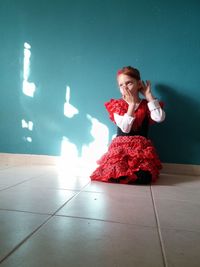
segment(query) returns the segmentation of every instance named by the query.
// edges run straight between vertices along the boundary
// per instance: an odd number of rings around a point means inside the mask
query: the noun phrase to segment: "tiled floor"
[[[30,166],[0,166],[0,263],[2,267],[72,267],[163,267],[200,267],[200,177],[162,174],[159,181],[154,186],[141,186],[110,184],[92,182],[86,177],[74,177],[66,173],[59,173],[55,166]]]

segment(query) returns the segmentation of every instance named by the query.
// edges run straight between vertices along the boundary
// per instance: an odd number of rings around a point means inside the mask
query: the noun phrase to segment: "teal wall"
[[[167,117],[165,122],[152,127],[150,135],[159,152],[162,161],[172,163],[200,164],[200,92],[199,88],[200,84],[200,20],[199,16],[200,2],[192,0],[188,1],[144,0],[137,1],[131,0],[56,0],[0,0],[0,140],[0,152],[38,154],[59,155],[62,136],[67,136],[80,150],[82,145],[91,142],[92,138],[90,133],[91,125],[85,115],[90,114],[109,127],[110,136],[115,133],[115,128],[109,120],[103,105],[104,102],[112,97],[120,97],[116,84],[115,77],[116,71],[123,66],[132,65],[140,69],[143,80],[150,79],[156,96],[164,101]],[[31,65],[29,81],[35,83],[36,87],[34,98],[28,97],[22,93],[24,46],[25,41],[31,45]],[[63,107],[66,85],[71,86],[71,100],[74,106],[79,109],[79,114],[70,119],[63,115]],[[23,118],[27,121],[33,121],[34,125],[32,133],[20,125]],[[25,138],[29,134],[33,142],[27,142]]]

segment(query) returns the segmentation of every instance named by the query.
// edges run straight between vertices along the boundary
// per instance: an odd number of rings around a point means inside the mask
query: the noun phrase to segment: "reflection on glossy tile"
[[[117,222],[150,226],[154,226],[156,225],[152,202],[150,198],[139,197],[135,197],[134,195],[124,193],[124,195],[119,191],[114,194],[82,192],[67,205],[62,208],[58,213],[60,215],[70,216],[103,220],[115,221]]]
[[[68,175],[62,175],[58,174],[54,173],[56,174],[51,174],[43,175],[37,178],[33,179],[30,180],[23,184],[24,187],[34,188],[43,187],[41,188],[52,189],[63,189],[76,190],[80,190],[90,182],[90,179],[87,177],[79,177]]]
[[[144,267],[163,267],[162,256],[160,248],[159,241],[156,229],[145,227],[136,227],[113,223],[85,220],[55,217],[36,234],[29,240],[6,261],[1,267],[10,267],[15,266],[26,267],[45,266],[52,267],[56,266],[63,267],[69,266],[108,267],[116,266],[123,267],[143,266]]]
[[[18,184],[32,179],[35,177],[37,177],[49,171],[49,169],[48,167],[40,166],[17,166],[15,167],[5,168],[0,171],[0,190],[4,189],[8,187],[13,186]]]
[[[77,193],[75,191],[63,190],[48,189],[42,188],[32,189],[22,185],[18,185],[18,186],[8,189],[4,191],[0,191],[0,209],[7,209],[34,212],[42,213],[46,214],[53,213],[61,206],[73,196]]]

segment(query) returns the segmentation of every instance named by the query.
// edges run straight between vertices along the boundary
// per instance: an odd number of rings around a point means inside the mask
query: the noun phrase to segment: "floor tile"
[[[168,267],[199,267],[200,265],[200,232],[185,231],[179,230],[170,230],[162,229],[162,234],[165,247],[165,251],[168,264]]]
[[[73,266],[80,267],[84,266],[91,267],[131,267],[135,266],[150,267],[164,267],[160,248],[157,230],[149,227],[137,227],[123,224],[95,221],[58,217],[54,217],[30,239],[2,264],[2,267],[14,267],[18,266],[23,267],[41,267],[45,266],[52,267],[58,266],[59,267]]]
[[[4,189],[8,187],[13,186],[15,185],[39,176],[47,172],[48,172],[49,168],[47,165],[47,167],[41,166],[15,166],[17,167],[7,168],[0,171],[0,190]]]
[[[23,240],[29,235],[47,219],[48,217],[47,215],[43,215],[27,213],[10,211],[4,211],[0,210],[0,260],[2,259],[13,249]]]
[[[80,190],[87,185],[90,181],[91,180],[87,177],[80,177],[72,176],[67,174],[49,173],[51,174],[46,174],[35,178],[30,180],[23,184],[26,187],[38,188],[39,187],[50,189],[63,189],[76,190]]]
[[[25,186],[22,184],[0,192],[0,209],[16,210],[42,213],[51,214],[53,213],[67,201],[78,193],[76,191],[64,190],[60,190],[41,188],[35,188]]]
[[[161,227],[168,228],[182,229],[189,230],[200,231],[200,203],[191,202],[185,201],[179,201],[167,199],[155,199],[156,209],[157,209],[158,217]]]
[[[200,195],[199,193],[200,185],[198,177],[183,176],[179,175],[171,175],[163,175],[162,179],[160,179],[156,185],[152,187],[152,194],[155,201],[155,205],[158,213],[158,216],[161,227],[168,228],[183,229],[190,230],[190,229],[198,231],[200,230]]]
[[[194,190],[194,189],[190,187],[174,185],[175,186],[161,186],[157,185],[152,187],[153,195],[155,198],[156,199],[166,199],[167,202],[168,198],[170,200],[177,200],[184,201],[200,203],[200,197],[199,190]]]
[[[75,198],[62,208],[58,213],[60,215],[94,219],[114,221],[124,223],[135,224],[147,226],[156,226],[154,211],[153,210],[152,200],[148,197],[135,197],[134,194],[126,194],[126,191],[120,190],[120,186],[118,190],[118,191],[107,193],[86,192],[82,192]]]
[[[104,193],[125,194],[130,194],[134,196],[143,197],[149,197],[151,200],[151,195],[150,186],[145,185],[145,186],[130,185],[122,184],[106,183],[93,181],[89,183],[88,184],[83,190],[83,191],[88,192],[97,192]]]
[[[162,249],[167,258],[167,267],[198,267],[200,261],[198,252],[200,248],[200,199],[199,195],[200,185],[200,177],[185,175],[161,174],[160,179],[154,184],[150,186],[123,185],[90,181],[89,177],[85,177],[61,170],[54,166],[33,165],[29,166],[4,166],[0,165],[0,260],[7,255],[10,256],[0,265],[7,267],[38,267],[65,266],[134,267],[147,267],[151,266],[156,267],[164,266],[162,254]],[[162,247],[157,232],[161,233]],[[38,231],[34,232],[38,227]]]
[[[198,191],[200,188],[200,176],[183,175],[173,174],[161,174],[159,179],[158,180],[154,185],[155,187],[158,186],[164,186],[162,187],[168,186],[172,187],[177,186],[181,188],[184,187],[189,189],[190,188],[194,190],[194,191]]]

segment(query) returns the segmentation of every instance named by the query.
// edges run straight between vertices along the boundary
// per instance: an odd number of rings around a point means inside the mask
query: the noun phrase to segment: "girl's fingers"
[[[147,80],[146,82],[148,87],[149,85],[150,87],[151,82],[150,84],[150,80]]]
[[[129,93],[129,89],[128,91],[125,87],[124,90],[124,94],[128,94]]]
[[[125,89],[124,90],[124,96],[130,96],[131,94],[129,90]]]
[[[150,80],[146,80],[146,84],[143,80],[142,83],[142,85],[145,87],[151,84]]]

